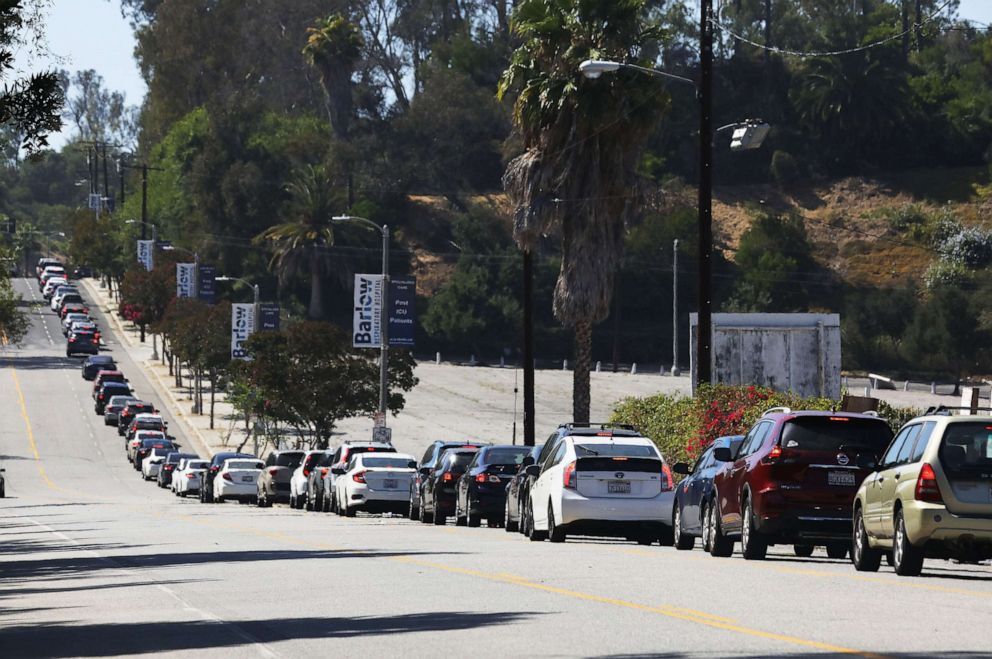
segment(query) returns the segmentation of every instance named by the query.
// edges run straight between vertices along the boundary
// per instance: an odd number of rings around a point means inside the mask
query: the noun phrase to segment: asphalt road
[[[32,308],[33,325],[21,348],[0,350],[0,458],[7,470],[7,498],[0,500],[0,656],[100,656],[153,653],[214,656],[363,657],[412,656],[790,656],[809,653],[905,656],[991,656],[992,568],[929,561],[923,578],[899,579],[886,566],[876,575],[860,575],[845,561],[795,558],[780,548],[762,563],[618,542],[576,539],[561,545],[533,542],[501,530],[428,526],[396,518],[363,517],[348,519],[278,507],[263,510],[229,503],[205,506],[144,483],[125,461],[122,440],[93,413],[89,384],[79,377],[78,359],[69,360],[54,316],[44,307]],[[151,396],[151,388],[136,366],[118,354],[140,396]],[[29,304],[40,297],[32,281],[16,282]]]

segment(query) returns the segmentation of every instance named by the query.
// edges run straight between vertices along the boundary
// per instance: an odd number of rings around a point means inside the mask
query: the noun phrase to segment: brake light
[[[576,477],[575,473],[576,469],[576,462],[574,461],[565,467],[563,474],[563,487],[571,489],[576,489]]]
[[[140,445],[140,440],[134,440],[136,441],[132,441],[132,447],[134,448],[138,448]]]
[[[103,393],[100,393],[98,398],[100,399],[98,400],[103,400],[105,396]]]
[[[662,491],[671,491],[674,487],[673,477],[669,465],[666,463],[662,463],[662,474],[664,482],[662,484]]]
[[[373,447],[368,447],[367,451],[370,452],[374,452],[376,449]]]
[[[846,422],[850,420],[848,417],[829,417],[829,420],[832,421]]]
[[[165,466],[164,464],[164,470],[167,471],[171,471],[174,469],[174,465],[170,464],[166,464]]]
[[[475,481],[478,483],[483,483],[487,482],[488,478],[487,474],[483,473],[480,474],[479,474],[475,477]]]
[[[216,473],[218,470],[219,472],[219,466],[215,465],[209,468],[212,473]]]
[[[69,338],[69,343],[73,343],[77,340],[73,337]]]
[[[467,449],[477,449],[478,447],[474,445],[465,445],[460,448]]]
[[[450,482],[455,480],[454,474],[451,472],[445,472],[442,476],[442,481],[445,482]]]
[[[930,464],[924,462],[917,481],[915,491],[915,499],[921,501],[936,503],[942,503],[943,501],[939,486],[937,482],[935,474]]]
[[[304,468],[302,473],[304,477],[308,477],[310,473],[311,470],[308,468]]]
[[[94,335],[94,339],[97,341],[101,340],[100,339],[100,333],[98,332],[97,331]]]
[[[361,483],[366,483],[365,475],[366,471],[362,470],[352,475],[353,482]]]
[[[269,474],[274,477],[278,473],[278,469],[277,469],[274,468],[269,470]]]
[[[328,472],[328,468],[327,467],[323,467],[320,469],[321,475],[322,477],[326,477],[326,476]]]
[[[223,479],[230,482],[233,482],[230,473],[226,472],[225,473],[221,475]]]

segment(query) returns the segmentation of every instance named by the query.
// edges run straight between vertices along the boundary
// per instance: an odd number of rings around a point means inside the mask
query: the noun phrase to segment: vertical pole
[[[700,0],[700,82],[699,95],[700,109],[699,154],[700,166],[698,195],[699,231],[698,260],[698,320],[696,354],[696,364],[697,386],[711,382],[712,274],[711,270],[712,244],[712,157],[713,153],[711,115],[712,101],[712,71],[713,61],[712,44],[713,28],[711,23],[712,11],[712,0]]]
[[[148,172],[148,167],[145,162],[142,166],[142,191],[141,214],[141,239],[146,240],[147,212],[147,194]]]
[[[125,168],[123,158],[121,155],[118,160],[119,180],[120,206],[123,206],[125,199]]]
[[[260,312],[259,305],[260,307],[260,295],[259,284],[254,284],[253,289],[254,296],[253,303],[254,325],[254,331],[258,332],[260,328],[259,326],[260,318],[259,316]]]
[[[102,143],[103,172],[104,180],[104,196],[108,201],[110,200],[109,189],[109,173],[107,159],[107,143]],[[104,202],[101,199],[101,204]]]
[[[680,373],[678,366],[678,260],[678,246],[679,242],[676,238],[673,243],[673,265],[672,270],[673,274],[672,307],[673,311],[672,322],[673,330],[672,359],[672,365],[671,374],[677,377]]]
[[[382,251],[382,293],[381,298],[382,304],[380,318],[381,327],[380,332],[381,345],[380,362],[380,384],[379,411],[383,416],[383,421],[386,426],[386,417],[388,393],[388,357],[389,335],[388,330],[389,312],[388,308],[389,300],[389,230],[387,225],[383,225],[381,230],[383,242]]]
[[[527,248],[523,252],[523,321],[524,325],[523,366],[524,377],[523,416],[523,427],[524,433],[523,442],[524,446],[535,446],[534,389],[534,355],[533,298],[533,253]]]

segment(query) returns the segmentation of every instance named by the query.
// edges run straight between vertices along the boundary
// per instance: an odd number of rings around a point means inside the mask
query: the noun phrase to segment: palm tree
[[[584,80],[577,67],[586,58],[636,61],[641,49],[660,39],[660,30],[645,24],[648,0],[613,0],[607,3],[584,0],[521,0],[513,13],[512,28],[521,41],[500,81],[499,94],[515,93],[513,120],[523,140],[524,152],[508,164],[503,183],[514,205],[514,237],[522,251],[531,252],[539,236],[555,228],[561,233],[562,260],[552,306],[556,317],[575,332],[573,412],[575,422],[589,421],[592,324],[605,318],[609,311],[614,278],[622,254],[625,226],[638,207],[639,187],[635,170],[645,140],[669,102],[663,86],[649,76],[623,70],[597,80]]]
[[[364,42],[359,28],[340,14],[334,14],[324,19],[318,20],[315,25],[307,30],[308,40],[302,52],[309,65],[317,70],[325,95],[326,108],[331,125],[338,140],[344,144],[348,144],[353,116],[353,86],[352,79],[356,64],[361,55]],[[350,163],[347,163],[348,203],[349,207],[354,204],[353,179]]]
[[[336,202],[331,192],[332,186],[325,167],[309,165],[296,173],[293,181],[286,186],[290,199],[288,207],[290,219],[267,229],[256,237],[254,242],[272,244],[273,254],[268,268],[277,272],[281,283],[300,273],[309,273],[311,280],[311,292],[308,315],[311,319],[322,319],[326,317],[323,296],[323,281],[330,273],[330,253],[326,248],[334,244],[332,218]]]

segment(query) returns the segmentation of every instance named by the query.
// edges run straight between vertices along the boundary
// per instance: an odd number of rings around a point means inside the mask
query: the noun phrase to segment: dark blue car
[[[691,468],[687,463],[676,463],[673,467],[673,472],[687,476],[677,485],[673,510],[673,526],[675,545],[678,550],[692,550],[696,537],[703,536],[703,527],[701,513],[701,502],[707,500],[712,491],[714,474],[728,464],[716,460],[712,454],[716,448],[729,448],[733,455],[743,441],[744,435],[717,438],[700,456]]]

